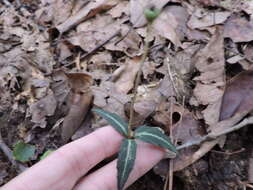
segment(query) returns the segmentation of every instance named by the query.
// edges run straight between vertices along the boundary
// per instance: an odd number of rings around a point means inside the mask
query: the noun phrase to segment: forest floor
[[[176,145],[194,142],[209,133],[217,133],[231,128],[246,119],[252,120],[253,98],[253,7],[252,0],[96,0],[0,0],[0,186],[6,183],[21,172],[22,167],[29,167],[38,162],[43,154],[48,150],[55,150],[66,143],[82,137],[107,124],[104,120],[90,112],[93,107],[116,113],[126,120],[129,119],[130,105],[135,79],[140,66],[141,56],[144,52],[144,41],[149,42],[148,56],[141,70],[141,81],[137,90],[137,98],[134,108],[134,127],[144,124],[160,127],[173,138]],[[180,150],[179,154],[173,161],[173,167],[170,167],[170,160],[163,160],[144,176],[127,189],[149,190],[170,189],[163,186],[169,175],[169,171],[173,170],[173,190],[210,190],[253,189],[253,135],[252,122],[245,122],[240,129],[194,146]],[[161,10],[160,14],[151,25],[151,30],[147,33],[147,22],[143,13],[146,8],[151,6]],[[30,151],[29,155],[12,155],[12,151],[20,144]],[[3,152],[4,147],[9,150]]]

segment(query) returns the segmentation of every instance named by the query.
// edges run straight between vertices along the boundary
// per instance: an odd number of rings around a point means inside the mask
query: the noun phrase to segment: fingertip
[[[162,149],[150,144],[142,142],[138,142],[136,158],[134,168],[131,172],[126,184],[126,188],[127,187],[150,170],[151,169],[164,157],[165,151]],[[102,189],[106,190],[113,189],[117,189],[117,170],[116,168],[117,160],[115,160],[96,171],[86,177],[80,181],[78,185],[73,189],[76,190],[81,190],[88,189],[97,190]]]

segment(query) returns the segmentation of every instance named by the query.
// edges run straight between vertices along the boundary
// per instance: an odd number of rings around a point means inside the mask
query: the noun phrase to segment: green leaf
[[[40,155],[40,160],[42,160],[52,153],[52,152],[56,151],[54,150],[51,149],[47,150],[46,153],[45,151],[41,157]]]
[[[121,134],[125,136],[129,135],[128,134],[128,125],[121,117],[116,114],[106,111],[99,109],[95,109],[91,110],[93,111],[105,119],[106,119],[109,124],[112,125],[113,128]]]
[[[172,144],[169,137],[164,134],[163,130],[157,127],[140,126],[140,127],[135,130],[135,138],[154,145],[167,149],[173,152],[177,153],[176,147]]]
[[[131,139],[124,139],[122,142],[120,149],[120,151],[118,157],[117,165],[118,177],[118,190],[122,190],[129,176],[129,175],[133,168],[136,156],[136,152],[137,146],[135,140]]]
[[[26,162],[28,161],[34,156],[35,152],[35,146],[33,145],[27,144],[23,142],[20,141],[18,142],[14,145],[13,155],[15,159],[22,162]]]

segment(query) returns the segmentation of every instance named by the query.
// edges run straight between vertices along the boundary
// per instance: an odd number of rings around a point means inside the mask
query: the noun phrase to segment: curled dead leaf
[[[68,99],[68,105],[70,106],[69,111],[67,115],[64,119],[61,136],[62,136],[62,141],[66,143],[75,132],[80,126],[84,119],[91,105],[93,97],[92,91],[91,91],[90,87],[92,83],[92,79],[90,75],[83,73],[69,73],[65,75],[67,76],[70,88],[70,91]]]

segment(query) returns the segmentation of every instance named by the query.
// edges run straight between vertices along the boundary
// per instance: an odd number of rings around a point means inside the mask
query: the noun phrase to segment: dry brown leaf
[[[96,46],[100,44],[106,39],[110,37],[110,33],[101,31],[87,31],[85,32],[80,32],[69,38],[67,40],[71,45],[81,47],[84,51],[88,52],[95,48]]]
[[[57,48],[59,53],[59,60],[62,61],[64,60],[72,55],[72,51],[71,53],[70,49],[67,44],[63,43],[65,42],[61,42],[57,44]]]
[[[110,40],[112,41],[105,45],[105,48],[112,51],[121,51],[123,52],[130,57],[134,57],[140,55],[142,50],[141,46],[142,40],[140,36],[138,35],[136,31],[131,29],[132,28],[124,24],[122,24],[121,26],[120,24],[121,32],[121,36],[125,37],[123,39],[119,41],[118,39]],[[112,30],[111,26],[110,28],[109,26],[110,30]]]
[[[245,58],[251,62],[253,62],[253,53],[252,55],[253,49],[253,45],[249,44],[248,44],[244,50],[244,52]]]
[[[172,122],[170,116],[171,118],[171,102],[168,102],[165,98],[161,98],[161,100],[157,106],[155,112],[154,111],[153,121],[154,125],[158,126],[162,126],[167,133],[169,131],[169,127],[171,123]]]
[[[195,0],[200,4],[206,6],[219,6],[221,1],[222,0]]]
[[[51,93],[45,97],[41,99],[37,102],[33,104],[30,106],[30,110],[32,115],[32,122],[33,122],[37,125],[42,128],[45,128],[47,123],[46,121],[46,117],[54,115],[56,109],[57,103],[57,102],[53,94],[54,93]]]
[[[102,51],[104,52],[100,52],[94,55],[90,58],[89,63],[91,63],[97,66],[98,69],[99,67],[100,66],[107,66],[114,65],[110,62],[112,61],[112,57],[109,51]]]
[[[197,140],[202,136],[204,135],[204,130],[197,120],[195,120],[192,113],[188,112],[183,113],[181,109],[181,112],[177,112],[182,118],[182,120],[178,119],[180,120],[174,125],[172,129],[173,137],[177,142],[181,144],[185,144],[185,143]],[[179,155],[177,157],[174,161],[174,169],[175,171],[180,170],[186,167],[190,164],[189,162],[192,158],[195,153],[198,149],[195,148],[197,147],[190,147],[180,151]],[[175,113],[175,112],[174,112],[172,115],[172,118]]]
[[[144,100],[140,100],[134,104],[134,117],[132,123],[132,125],[134,128],[139,126],[143,124],[146,118],[152,114],[155,110],[156,106],[156,102],[153,100],[148,100],[142,99]],[[130,114],[131,103],[129,101],[128,103],[124,105],[125,113],[128,118],[129,118]]]
[[[66,20],[71,16],[73,7],[74,7],[75,0],[67,0],[69,1],[61,0],[57,0],[52,3],[53,12],[53,23],[56,25],[63,23]]]
[[[252,19],[248,20],[248,19],[243,17],[240,15],[232,15],[227,21],[225,24],[224,29],[224,36],[233,40],[233,42],[248,42],[253,40],[253,23]]]
[[[192,15],[189,21],[188,22],[188,26],[192,29],[203,29],[207,27],[213,26],[215,25],[224,23],[228,17],[229,17],[231,13],[227,11],[222,11],[209,12],[206,10],[197,9]]]
[[[253,104],[252,100],[253,96],[253,70],[250,70],[242,72],[235,77],[233,78],[227,83],[225,91],[222,100],[220,119],[221,120],[227,119],[231,117],[236,113],[238,113],[246,111],[250,112],[253,108]]]
[[[103,46],[108,50],[113,51],[121,51],[125,53],[129,56],[132,57],[140,55],[142,48],[140,48],[142,41],[141,37],[133,30],[129,26],[125,24],[121,24],[121,22],[113,21],[112,16],[97,16],[96,18],[92,19],[88,22],[81,24],[78,28],[79,32],[66,40],[72,45],[81,47],[85,51],[89,51],[93,49],[97,46],[101,44],[115,34],[116,31],[120,30],[121,35],[123,39],[115,38],[111,39],[108,43]]]
[[[130,98],[127,94],[121,93],[117,91],[115,83],[109,81],[103,80],[100,85],[99,87],[94,87],[92,88],[94,95],[94,106],[96,106],[102,109],[110,112],[115,113],[125,120],[127,120],[127,118],[125,114],[124,105],[128,102],[130,102]],[[101,119],[92,125],[92,128],[95,128],[107,125],[107,123],[105,119]]]
[[[206,47],[197,53],[193,60],[195,62],[195,66],[200,72],[200,76],[193,78],[197,81],[196,86],[193,92],[195,97],[197,98],[198,103],[203,105],[207,105],[207,108],[203,112],[205,121],[208,125],[218,122],[219,116],[219,107],[223,93],[223,87],[225,83],[224,80],[224,68],[225,64],[224,55],[223,33],[223,29],[218,27],[214,35],[210,41],[206,46]]]
[[[99,12],[107,10],[111,8],[116,5],[117,5],[118,1],[116,0],[95,0],[97,1],[92,1],[86,6],[77,13],[74,15],[70,17],[64,22],[61,24],[56,26],[56,29],[61,33],[63,33],[74,27],[78,24],[87,19],[94,16],[95,15]]]
[[[134,57],[134,58],[126,60],[126,62],[127,66],[126,66],[125,70],[116,82],[115,85],[118,92],[124,93],[126,94],[133,88],[136,75],[139,69],[140,63],[140,57]]]
[[[178,144],[183,144],[191,142],[196,140],[200,140],[198,139],[205,134],[204,129],[196,119],[195,121],[193,114],[184,109],[183,107],[173,106],[173,110],[172,117],[174,125],[172,127],[172,134],[173,138],[177,143]],[[173,167],[174,171],[178,171],[183,169],[196,161],[200,158],[212,148],[216,143],[216,140],[215,143],[211,143],[212,146],[208,146],[208,148],[203,144],[205,148],[191,147],[180,150],[178,155],[173,161],[174,166]],[[160,175],[164,175],[168,171],[169,167],[168,167],[170,160],[165,160],[167,161],[163,161],[155,167],[155,171]],[[170,112],[171,108],[167,108],[167,115],[171,115]],[[166,171],[164,171],[164,168],[166,168]],[[169,122],[169,117],[167,122]]]
[[[204,142],[198,150],[191,154],[187,155],[184,156],[186,157],[181,158],[184,160],[180,160],[174,164],[174,166],[173,170],[175,171],[179,171],[192,164],[198,160],[211,150],[220,140],[222,138],[218,138],[212,141]]]
[[[120,1],[118,4],[109,11],[108,12],[112,17],[113,18],[118,18],[122,16],[124,14],[129,16],[129,2],[127,1]]]
[[[181,40],[183,39],[187,29],[186,27],[186,23],[188,16],[187,10],[182,7],[178,6],[169,6],[171,7],[166,7],[161,13],[157,19],[152,23],[152,26],[154,30],[155,31],[151,33],[155,36],[159,35],[169,40],[174,44],[177,46],[181,46]]]
[[[81,32],[94,31],[98,31],[103,32],[106,28],[106,31],[108,31],[107,27],[114,27],[111,30],[112,32],[115,26],[116,27],[120,24],[113,19],[111,15],[103,14],[98,14],[94,16],[94,17],[89,19],[84,22],[80,23],[76,28],[76,30],[78,33]]]
[[[69,78],[68,79],[71,91],[70,92],[69,96],[68,103],[70,106],[69,111],[67,115],[64,119],[61,136],[62,136],[62,141],[66,143],[80,126],[84,119],[91,105],[93,97],[93,95],[90,88],[92,81],[92,79],[90,75],[83,73],[69,73],[65,75]]]
[[[253,2],[251,1],[243,1],[241,7],[242,5],[242,10],[246,12],[247,14],[252,15],[253,13]]]

